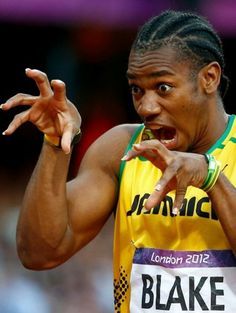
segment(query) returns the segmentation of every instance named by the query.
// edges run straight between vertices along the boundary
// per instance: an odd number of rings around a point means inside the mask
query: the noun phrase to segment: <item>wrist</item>
[[[214,156],[209,154],[204,154],[204,156],[208,165],[208,168],[207,175],[201,187],[201,189],[205,191],[205,192],[209,192],[214,186],[219,176],[220,172],[220,168],[221,164],[220,162],[216,160]]]
[[[45,134],[44,135],[44,142],[45,142],[50,145],[59,149],[61,149],[61,137],[57,136],[52,136]],[[80,128],[75,134],[71,142],[71,146],[73,146],[79,142],[81,138],[82,133]]]
[[[48,143],[49,145],[54,146],[59,148],[61,143],[61,137],[54,136],[50,136],[46,134],[44,134],[44,142]]]

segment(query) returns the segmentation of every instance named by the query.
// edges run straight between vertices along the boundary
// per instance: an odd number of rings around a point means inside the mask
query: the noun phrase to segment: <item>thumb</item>
[[[68,125],[67,125],[64,129],[61,140],[61,144],[62,150],[66,153],[64,154],[69,154],[71,151],[71,144],[73,136],[73,128],[70,124]]]

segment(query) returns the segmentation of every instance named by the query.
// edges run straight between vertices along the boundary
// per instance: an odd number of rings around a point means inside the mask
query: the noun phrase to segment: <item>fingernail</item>
[[[172,209],[172,213],[173,215],[177,215],[178,213],[178,207],[177,209],[176,207]]]
[[[3,134],[1,135],[6,135],[5,131],[1,133]]]
[[[70,149],[65,149],[64,152],[67,156],[68,155],[70,154]]]
[[[0,107],[0,109],[3,109],[4,104],[1,104]]]
[[[25,71],[26,72],[30,70],[30,68],[26,68]]]
[[[141,209],[145,212],[149,211],[148,210],[145,205],[146,205],[147,199],[145,199],[143,203],[143,208]]]
[[[124,161],[128,159],[127,155],[124,155],[121,159],[121,161]]]
[[[133,148],[135,149],[139,149],[140,148],[140,144],[133,144]]]
[[[161,189],[161,185],[159,184],[157,184],[154,189],[157,191],[160,191]]]

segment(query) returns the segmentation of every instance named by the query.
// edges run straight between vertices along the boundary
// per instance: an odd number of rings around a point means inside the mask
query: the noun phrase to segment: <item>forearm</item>
[[[213,189],[209,192],[209,196],[211,200],[213,209],[214,209],[220,221],[224,231],[228,239],[233,251],[236,251],[236,205],[235,201],[236,197],[236,189],[229,181],[224,174],[220,174],[218,180]]]
[[[60,246],[70,232],[68,228],[68,212],[66,196],[66,182],[70,157],[58,149],[53,148],[47,144],[44,143],[40,157],[26,190],[19,218],[17,229],[17,238],[18,252],[22,262],[34,262],[34,258],[40,264],[40,257],[45,264],[52,257],[56,258],[62,248]]]

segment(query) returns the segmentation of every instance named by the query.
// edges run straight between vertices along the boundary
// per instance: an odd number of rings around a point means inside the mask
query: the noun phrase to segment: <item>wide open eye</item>
[[[141,88],[140,88],[136,85],[132,84],[134,85],[130,85],[130,91],[132,95],[135,95],[143,93],[142,92]]]
[[[158,85],[158,90],[162,93],[166,93],[170,91],[172,87],[169,85],[165,83],[162,83]]]

